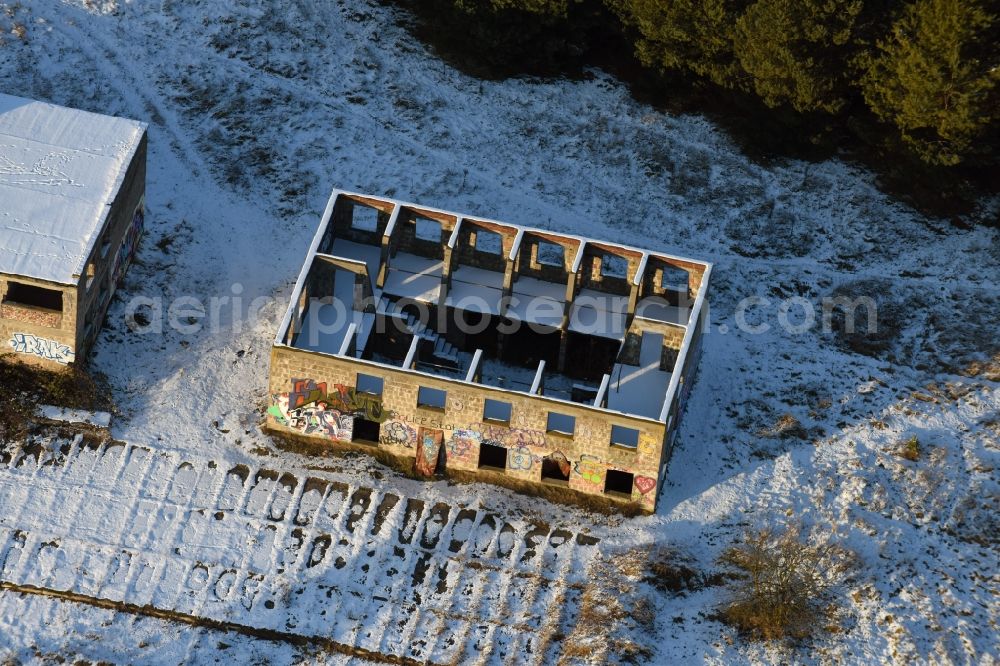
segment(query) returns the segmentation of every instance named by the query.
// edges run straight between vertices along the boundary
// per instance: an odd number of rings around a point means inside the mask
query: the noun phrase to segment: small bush
[[[683,595],[690,591],[695,591],[707,585],[716,584],[717,580],[707,578],[700,572],[694,568],[695,564],[691,559],[682,555],[670,548],[661,546],[650,551],[645,581],[661,591],[668,592],[674,595]]]
[[[802,539],[797,528],[780,531],[766,529],[746,535],[744,543],[732,546],[723,553],[718,561],[731,573],[730,596],[721,611],[721,619],[735,627],[742,633],[756,640],[800,640],[808,637],[828,616],[831,610],[828,597],[831,586],[837,583],[854,563],[848,551],[833,543],[813,545]]]
[[[915,462],[919,460],[921,453],[921,449],[919,441],[916,436],[913,436],[901,444],[897,452],[898,455],[903,458],[910,461]]]

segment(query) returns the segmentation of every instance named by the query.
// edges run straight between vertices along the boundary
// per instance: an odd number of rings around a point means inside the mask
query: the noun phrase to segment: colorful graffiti
[[[348,441],[352,440],[354,417],[340,412],[322,401],[312,402],[296,408],[289,408],[289,394],[277,394],[272,396],[272,404],[267,411],[279,424],[307,435],[319,435],[331,440]]]
[[[417,473],[424,476],[433,476],[437,469],[438,460],[443,441],[443,432],[439,430],[421,428],[417,440],[417,446],[415,462],[415,468]]]
[[[550,460],[556,463],[564,476],[568,478],[571,471],[571,464],[566,455],[561,450],[557,450],[546,457]]]
[[[455,429],[447,443],[446,448],[449,460],[455,460],[470,464],[474,464],[478,461],[479,447],[482,441],[482,434],[473,429]]]
[[[516,470],[522,470],[526,471],[532,469],[534,462],[541,459],[533,455],[529,449],[523,446],[519,446],[508,450],[508,468]]]
[[[403,421],[397,420],[389,420],[384,423],[380,430],[380,443],[384,445],[410,448],[414,448],[417,444],[417,434],[416,430]]]
[[[144,201],[141,201],[134,211],[131,223],[115,258],[112,273],[112,287],[120,285],[133,258],[143,231],[144,223]]]
[[[335,391],[328,392],[326,383],[308,379],[298,379],[292,378],[292,390],[287,394],[288,402],[292,409],[297,409],[313,403],[323,403],[343,414],[380,423],[386,422],[390,415],[383,407],[380,396],[358,393],[355,388],[339,384],[335,386]]]
[[[67,345],[51,340],[24,333],[14,333],[9,343],[15,353],[32,355],[62,364],[67,364],[75,361],[75,352]]]
[[[471,465],[478,463],[480,446],[484,444],[508,448],[508,469],[527,471],[540,462],[545,451],[545,440],[543,431],[476,424],[472,424],[465,428],[453,428],[450,438],[445,442],[448,459]]]
[[[634,485],[641,495],[646,495],[655,488],[657,483],[655,479],[646,476],[636,475],[634,479]]]
[[[293,386],[292,390],[288,393],[288,405],[294,410],[309,404],[321,401],[325,401],[327,393],[327,383],[317,383],[313,380],[309,379],[292,379],[291,382]]]
[[[546,445],[544,432],[539,430],[488,425],[484,425],[482,429],[482,440],[494,445],[510,448],[524,447],[544,449]]]
[[[584,454],[579,461],[574,464],[573,471],[589,484],[598,485],[603,483],[604,477],[604,466],[598,458],[594,456]]]
[[[384,409],[381,396],[359,392],[353,387],[337,384],[335,393],[328,394],[328,399],[332,405],[344,412],[377,423],[383,423],[390,417],[390,413]]]

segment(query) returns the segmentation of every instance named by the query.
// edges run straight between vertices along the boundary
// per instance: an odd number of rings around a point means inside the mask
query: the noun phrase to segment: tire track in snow
[[[198,151],[184,138],[184,133],[172,115],[164,112],[163,105],[156,102],[158,96],[152,87],[141,82],[136,73],[142,70],[134,65],[128,66],[121,61],[117,46],[109,43],[99,31],[86,29],[80,25],[89,23],[82,18],[91,18],[85,10],[58,4],[49,9],[59,18],[48,23],[66,38],[71,47],[84,54],[97,69],[105,74],[105,81],[118,90],[123,98],[132,100],[130,106],[137,110],[141,109],[144,113],[136,114],[147,118],[149,122],[156,125],[167,134],[171,148],[180,161],[192,171],[192,176],[196,177],[209,172]],[[100,50],[93,48],[93,44],[100,45]],[[129,43],[125,39],[120,43]],[[120,22],[118,28],[123,28]]]
[[[316,92],[315,86],[258,69],[238,57],[232,58],[209,50],[204,53],[217,63],[231,69],[256,86],[272,85],[300,100],[304,99],[355,119],[352,128],[359,133],[369,133],[373,124],[388,130],[385,136],[402,149],[432,159],[446,168],[454,165],[453,156],[442,150],[417,141],[407,133],[395,131],[376,115],[366,112],[352,104],[333,105],[330,100],[339,97],[332,91]],[[123,80],[131,81],[136,92],[131,96],[141,102],[139,108],[152,109],[162,121],[159,125],[166,131],[175,150],[179,151],[182,162],[194,166],[201,173],[211,173],[199,149],[183,139],[184,132],[177,120],[177,112],[163,110],[172,103],[163,97],[153,85],[141,85],[132,73],[135,67],[126,67],[121,61],[115,48],[95,30],[84,31],[75,20],[52,23],[64,23],[81,34],[70,41],[96,63],[101,62],[100,55],[82,45],[89,41],[100,44],[110,60],[112,66],[103,68],[109,81],[125,94],[119,82]],[[905,268],[893,273],[876,266],[859,271],[842,269],[828,263],[799,258],[764,259],[749,257],[726,250],[721,246],[713,252],[716,263],[724,262],[744,270],[761,270],[801,273],[803,269],[840,282],[863,279],[890,278],[898,283],[931,286],[939,285],[939,278],[901,275]],[[533,189],[519,196],[537,210],[558,219],[568,214],[585,219],[587,215],[565,202],[555,203],[538,197]],[[313,16],[329,35],[333,29],[328,18],[329,7],[318,10],[305,0],[297,0],[296,5],[302,15]],[[506,172],[462,164],[484,186],[493,188]],[[1000,293],[1000,286],[961,277],[952,280],[952,284],[986,293]],[[770,188],[779,176],[766,171]],[[140,48],[131,54],[138,59],[146,56]],[[67,28],[63,28],[64,35],[68,36]],[[257,83],[263,79],[267,84]]]

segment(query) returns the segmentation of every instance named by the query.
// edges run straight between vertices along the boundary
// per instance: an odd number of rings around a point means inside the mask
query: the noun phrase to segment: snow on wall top
[[[129,163],[146,129],[146,124],[11,96],[0,93],[0,273],[25,276],[67,285],[76,284],[122,182]]]

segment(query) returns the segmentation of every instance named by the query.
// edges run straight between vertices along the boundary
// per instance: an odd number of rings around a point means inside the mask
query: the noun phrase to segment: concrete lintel
[[[529,393],[532,394],[537,394],[542,387],[543,377],[545,365],[545,361],[544,359],[539,362],[539,365]]]
[[[515,236],[508,259],[512,262],[516,260],[525,231],[523,228],[519,228]]]
[[[414,335],[412,339],[410,347],[408,351],[402,367],[405,369],[412,369],[414,364],[420,338],[418,335]]]
[[[344,356],[348,355],[348,351],[357,331],[357,326],[353,321],[349,326],[343,341],[337,355]]]
[[[474,354],[467,374],[465,380],[467,382],[474,382],[475,378],[483,353],[483,349],[477,349]]]
[[[383,238],[390,238],[394,232],[395,228],[402,206],[398,203],[394,203],[394,207],[383,233]]]
[[[587,240],[581,239],[572,267],[571,271],[574,275],[578,273],[582,264],[585,249],[587,244]]]
[[[454,249],[457,243],[462,223],[464,218],[459,215],[456,219],[456,223],[454,228],[449,238],[447,245],[449,249]]]
[[[357,274],[367,274],[367,266],[364,261],[317,252],[315,255],[316,259],[326,262],[344,270]]]
[[[646,270],[649,257],[649,252],[643,252],[642,257],[632,281],[633,285],[639,286],[641,284],[642,278]]]
[[[601,408],[605,398],[610,381],[610,374],[604,374],[598,391],[593,404],[594,407]]]

